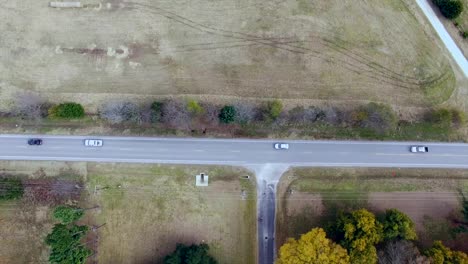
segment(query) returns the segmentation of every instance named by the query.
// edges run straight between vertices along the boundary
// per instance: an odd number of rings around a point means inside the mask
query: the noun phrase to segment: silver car
[[[103,145],[103,140],[97,139],[87,139],[84,141],[84,145],[87,147],[102,147]]]
[[[289,149],[289,144],[287,143],[275,143],[274,146],[275,149],[278,150],[285,150]]]
[[[410,148],[410,152],[415,153],[425,153],[429,151],[427,146],[411,146]]]

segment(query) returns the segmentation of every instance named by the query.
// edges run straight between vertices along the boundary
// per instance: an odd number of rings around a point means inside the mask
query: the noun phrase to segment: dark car
[[[32,138],[33,139],[29,139],[28,142],[29,145],[42,145],[43,142],[42,139]]]

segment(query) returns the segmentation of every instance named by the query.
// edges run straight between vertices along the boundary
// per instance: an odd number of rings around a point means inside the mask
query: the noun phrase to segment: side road
[[[416,0],[416,2],[423,12],[435,30],[450,53],[456,63],[462,71],[465,77],[468,77],[468,62],[459,48],[454,41],[441,22],[428,2],[430,0]]]

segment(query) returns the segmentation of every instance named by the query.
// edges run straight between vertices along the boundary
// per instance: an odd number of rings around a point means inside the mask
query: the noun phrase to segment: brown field
[[[176,243],[209,243],[210,253],[221,263],[256,263],[256,196],[254,183],[247,180],[240,180],[239,176],[249,173],[238,168],[226,167],[188,166],[168,166],[133,164],[117,164],[22,162],[0,162],[0,168],[12,174],[23,174],[23,177],[35,177],[38,170],[47,175],[55,175],[65,172],[73,172],[85,182],[86,189],[79,204],[84,207],[100,206],[98,209],[87,211],[82,223],[90,225],[104,225],[98,229],[97,242],[88,244],[98,251],[94,258],[101,263],[160,263],[163,256],[174,250]],[[51,208],[47,206],[36,206],[23,200],[1,204],[0,209],[1,216],[0,237],[9,243],[0,247],[0,263],[10,263],[47,262],[48,250],[42,241],[53,225],[50,215]],[[194,187],[194,174],[203,171],[210,176],[210,187],[198,188]],[[241,190],[245,190],[246,197],[241,196]]]
[[[335,213],[339,210],[366,208],[377,214],[391,208],[395,208],[409,215],[415,223],[421,245],[428,246],[435,239],[443,240],[447,244],[462,250],[468,251],[468,244],[462,243],[464,238],[460,236],[455,240],[450,238],[450,219],[460,212],[460,201],[459,190],[468,191],[468,171],[444,170],[419,170],[407,169],[403,170],[383,169],[295,169],[290,171],[283,177],[278,190],[279,195],[277,229],[278,247],[282,245],[287,237],[296,237],[316,226],[322,226],[329,221],[333,221]],[[286,194],[288,189],[294,190],[291,195]]]
[[[285,98],[292,103],[351,104],[370,100],[384,102],[409,110],[447,101],[456,88],[457,95],[453,103],[464,102],[465,96],[466,80],[458,79],[458,70],[453,71],[444,49],[411,0],[333,0],[323,1],[301,0],[278,0],[268,1],[252,0],[188,1],[184,0],[166,1],[139,0],[135,1],[108,0],[95,7],[98,1],[89,0],[81,1],[89,7],[78,9],[55,9],[47,6],[47,1],[16,1],[0,0],[0,30],[2,34],[0,41],[0,94],[1,110],[7,110],[17,92],[35,91],[54,102],[69,100],[81,102],[92,113],[104,100],[126,98],[130,100],[148,101],[153,98],[165,96],[187,96],[216,101],[229,101],[243,99]]]

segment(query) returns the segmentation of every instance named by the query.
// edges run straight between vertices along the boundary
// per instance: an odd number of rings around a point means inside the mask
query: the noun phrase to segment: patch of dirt
[[[378,193],[371,193],[370,192],[368,202],[371,209],[377,211],[383,211],[390,208],[396,208],[411,217],[415,223],[417,230],[422,231],[424,230],[424,220],[425,216],[430,216],[434,218],[444,219],[448,217],[453,210],[459,208],[460,204],[458,194],[453,192],[388,192],[386,193],[380,192]]]

